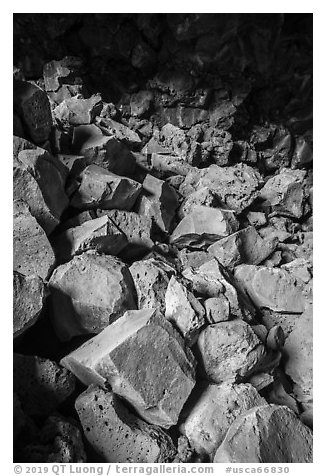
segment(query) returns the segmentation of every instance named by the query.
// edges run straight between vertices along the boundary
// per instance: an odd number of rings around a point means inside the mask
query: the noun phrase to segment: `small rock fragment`
[[[230,305],[229,300],[223,295],[225,294],[221,294],[217,297],[207,298],[204,303],[206,314],[207,321],[212,324],[229,320],[231,316]]]
[[[112,256],[102,255],[93,252],[89,252],[74,257],[71,261],[56,268],[50,279],[49,283],[53,313],[53,323],[58,337],[65,342],[75,336],[84,334],[97,333],[104,329],[107,325],[120,317],[127,310],[136,308],[134,297],[134,287],[132,278],[126,265],[118,259]]]
[[[290,409],[284,406],[272,405],[263,405],[251,409],[238,417],[231,426],[223,442],[215,454],[214,463],[312,463],[312,433],[310,429],[304,425]]]
[[[267,222],[265,214],[263,212],[259,212],[249,211],[246,215],[247,220],[248,220],[250,225],[257,227],[264,226]]]
[[[194,385],[195,362],[191,351],[185,346],[181,337],[168,321],[155,309],[144,309],[139,311],[127,311],[124,316],[109,326],[102,332],[62,359],[61,363],[70,370],[85,384],[95,384],[104,387],[106,382],[111,385],[113,392],[127,400],[146,421],[167,428],[177,423],[182,408]]]
[[[115,394],[96,386],[92,385],[76,399],[75,406],[83,427],[85,436],[92,447],[105,462],[132,463],[149,463],[168,462],[174,457],[175,449],[172,440],[163,430],[156,426],[150,425],[132,414]]]
[[[204,375],[211,381],[216,383],[220,383],[224,381],[238,382],[242,381],[257,368],[265,355],[265,350],[263,344],[253,331],[250,326],[240,319],[232,321],[222,322],[207,326],[200,334],[197,343],[198,353]]]

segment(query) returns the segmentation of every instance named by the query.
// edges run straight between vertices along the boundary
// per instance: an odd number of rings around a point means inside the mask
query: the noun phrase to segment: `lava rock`
[[[151,105],[153,98],[153,93],[150,91],[146,90],[142,90],[132,95],[130,101],[131,112],[132,116],[135,116],[140,117],[147,113],[151,106]]]
[[[75,406],[84,430],[85,436],[91,446],[104,462],[133,463],[150,463],[167,462],[171,460],[176,452],[171,438],[158,426],[150,425],[134,415],[125,407],[120,399],[113,393],[96,386],[92,385],[76,399]]]
[[[82,61],[79,57],[67,56],[58,61],[54,60],[49,62],[44,65],[43,72],[45,90],[48,92],[53,92],[57,91],[63,84],[67,84],[71,85],[76,84],[82,84],[82,81],[79,75],[82,71]]]
[[[71,261],[56,268],[51,277],[49,284],[53,314],[52,318],[56,333],[61,340],[66,341],[77,335],[97,333],[104,329],[107,325],[122,316],[126,310],[136,308],[134,297],[134,287],[132,278],[126,265],[118,259],[112,256],[101,255],[93,252],[88,252],[74,257]]]
[[[154,171],[163,175],[167,177],[178,175],[186,176],[194,168],[184,160],[179,158],[175,156],[153,153],[151,156],[151,166]]]
[[[191,352],[184,344],[182,339],[172,326],[156,309],[144,309],[139,311],[127,311],[124,316],[109,326],[102,332],[62,359],[61,363],[70,370],[85,384],[94,384],[104,387],[106,383],[110,384],[114,393],[118,394],[132,405],[140,416],[148,422],[167,428],[177,423],[181,410],[195,383],[195,361]]]
[[[204,303],[206,314],[206,318],[209,323],[212,324],[225,321],[228,321],[231,317],[230,303],[226,296],[221,293],[218,297],[214,297],[206,299]]]
[[[85,124],[89,124],[94,121],[95,117],[100,114],[102,107],[102,100],[100,95],[94,95],[87,99],[82,99],[78,97],[72,97],[61,102],[53,111],[54,118],[61,127],[69,129],[70,126],[76,126]]]
[[[96,124],[104,131],[106,135],[111,136],[117,139],[128,146],[132,150],[138,150],[141,148],[142,142],[138,134],[126,126],[109,118],[105,118],[97,117],[96,120]]]
[[[181,219],[193,212],[196,206],[204,206],[214,208],[219,208],[224,209],[223,205],[220,200],[216,193],[215,193],[207,187],[204,187],[192,193],[184,199],[178,211],[178,215]]]

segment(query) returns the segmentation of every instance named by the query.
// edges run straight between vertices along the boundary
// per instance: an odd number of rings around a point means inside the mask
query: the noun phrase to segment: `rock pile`
[[[14,182],[14,306],[13,327],[14,349],[14,456],[16,462],[123,462],[312,463],[312,185],[311,62],[309,36],[310,15],[273,15],[267,25],[263,15],[229,14],[72,14],[16,15],[15,19],[14,120],[13,172]]]

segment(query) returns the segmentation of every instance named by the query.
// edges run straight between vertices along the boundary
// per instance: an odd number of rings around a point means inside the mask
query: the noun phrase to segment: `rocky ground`
[[[14,207],[14,457],[17,462],[151,462],[312,463],[312,48],[311,15],[296,14],[16,14],[14,20],[14,137],[13,141]]]

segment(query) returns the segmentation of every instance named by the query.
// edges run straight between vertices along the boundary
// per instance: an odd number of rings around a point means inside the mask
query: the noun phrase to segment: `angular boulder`
[[[230,305],[229,301],[225,295],[221,294],[217,297],[207,298],[204,303],[206,314],[206,318],[209,323],[212,324],[229,320],[231,317]]]
[[[148,422],[167,428],[177,423],[181,410],[195,383],[195,362],[192,353],[185,345],[181,337],[168,321],[156,309],[145,309],[138,311],[127,311],[122,318],[110,325],[106,329],[61,360],[62,365],[69,369],[86,385],[93,384],[104,387],[107,383],[111,385],[113,392],[119,395],[133,406],[139,415]]]
[[[82,99],[78,97],[73,97],[63,100],[53,111],[53,115],[56,121],[63,127],[76,126],[86,124],[90,124],[101,111],[102,107],[101,95],[94,95],[87,99]]]
[[[96,121],[97,125],[104,131],[106,135],[113,137],[125,144],[132,150],[138,150],[141,148],[142,142],[138,134],[134,131],[128,127],[123,124],[116,121],[110,118],[105,118],[98,117]]]
[[[51,292],[52,318],[55,330],[59,338],[64,341],[78,335],[100,332],[110,323],[122,316],[126,310],[136,308],[134,297],[134,287],[132,278],[126,265],[118,259],[112,256],[101,255],[93,252],[88,252],[74,257],[71,261],[56,268],[49,282],[49,288]]]

